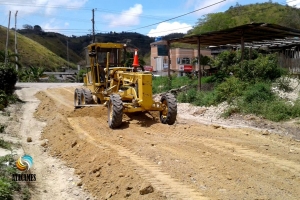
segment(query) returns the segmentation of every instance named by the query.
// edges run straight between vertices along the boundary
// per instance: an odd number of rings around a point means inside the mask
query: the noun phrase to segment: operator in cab
[[[107,62],[107,58],[105,57],[103,60],[103,61],[100,66],[100,81],[102,84],[105,80],[105,70],[104,70],[106,67]]]

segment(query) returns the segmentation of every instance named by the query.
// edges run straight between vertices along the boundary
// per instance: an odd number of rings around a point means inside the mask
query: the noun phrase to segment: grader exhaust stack
[[[88,61],[87,72],[84,78],[84,88],[76,88],[74,94],[74,100],[75,108],[86,106],[97,106],[104,105],[108,107],[108,123],[110,128],[118,128],[122,123],[122,119],[123,113],[127,113],[151,111],[158,111],[160,114],[160,120],[163,124],[167,124],[171,125],[175,123],[177,114],[177,104],[176,99],[172,94],[168,93],[163,95],[160,101],[154,101],[152,91],[152,74],[148,72],[138,71],[139,64],[137,50],[135,52],[132,67],[124,67],[126,51],[126,46],[118,43],[93,43],[87,47],[87,55]]]

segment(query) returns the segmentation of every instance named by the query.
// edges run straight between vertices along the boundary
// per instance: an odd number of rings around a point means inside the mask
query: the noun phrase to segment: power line
[[[135,30],[144,28],[159,24],[165,22],[170,21],[174,19],[181,18],[179,17],[185,16],[192,13],[205,9],[218,4],[222,2],[224,2],[227,0],[223,0],[221,1],[220,1],[216,3],[209,5],[199,9],[195,10],[194,11],[183,14],[169,19],[161,21],[162,22],[159,22],[145,26],[139,28],[128,30],[128,32]]]
[[[81,8],[77,6],[69,6],[63,7],[60,5],[51,5],[41,4],[37,4],[33,5],[35,4],[17,3],[9,3],[5,2],[1,3],[0,1],[0,4],[5,5],[18,6],[35,7],[45,7],[49,8],[66,9],[83,10],[89,10],[92,8],[83,7]]]
[[[36,5],[24,3],[19,4],[15,3],[13,3],[3,2],[2,4],[0,0],[0,6],[1,4],[4,5],[21,6],[32,7],[51,8],[63,9],[70,10],[72,9],[77,10],[90,10],[94,8],[83,7],[67,6],[64,7],[60,5],[54,5],[36,4]],[[94,11],[100,12],[113,13],[122,14],[124,13],[116,10],[101,9],[95,8],[98,9]],[[154,19],[163,19],[153,15],[139,15],[139,17],[143,18]],[[135,14],[134,13],[130,14],[126,14],[124,15],[130,16],[134,16],[138,14],[139,13]],[[49,16],[53,16],[58,17],[55,15],[46,15]]]

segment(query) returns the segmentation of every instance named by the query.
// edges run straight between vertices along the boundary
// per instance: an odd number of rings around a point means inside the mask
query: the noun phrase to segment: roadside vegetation
[[[6,200],[19,199],[28,200],[30,199],[30,195],[27,182],[21,183],[13,181],[12,174],[20,173],[16,169],[15,163],[16,159],[14,149],[20,144],[16,144],[4,140],[1,134],[7,134],[5,131],[7,125],[0,123],[0,149],[10,150],[10,153],[4,156],[0,156],[0,200]],[[7,64],[5,64],[5,54],[3,55],[0,51],[0,114],[5,115],[9,118],[9,113],[5,112],[5,108],[10,104],[17,103],[15,102],[20,101],[14,93],[16,83],[18,79],[18,74],[14,67],[19,63],[14,62],[14,59],[10,59],[11,57],[16,58],[14,57],[18,55],[9,54]]]
[[[219,55],[216,59],[211,61],[210,65],[218,68],[218,72],[212,76],[202,78],[202,90],[197,92],[197,77],[188,78],[187,76],[181,77],[172,76],[171,86],[168,86],[168,77],[162,77],[154,78],[153,83],[153,93],[159,93],[164,92],[175,88],[179,88],[184,85],[188,85],[187,89],[178,93],[177,98],[178,102],[189,103],[198,106],[206,106],[217,105],[223,102],[227,102],[229,106],[223,117],[227,117],[235,113],[252,114],[274,121],[280,121],[300,117],[300,99],[293,102],[281,98],[272,91],[272,87],[276,87],[283,92],[288,92],[293,90],[288,77],[288,72],[282,68],[277,67],[277,54],[264,54],[252,51],[251,58],[246,56],[244,60],[240,61],[240,51],[225,51]],[[249,56],[249,53],[244,54]]]

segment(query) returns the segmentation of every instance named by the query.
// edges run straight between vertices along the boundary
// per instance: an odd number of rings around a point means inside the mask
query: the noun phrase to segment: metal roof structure
[[[266,47],[270,49],[273,48],[281,48],[287,46],[290,48],[294,45],[299,45],[300,30],[289,28],[274,24],[260,23],[251,23],[223,30],[187,36],[182,38],[171,39],[167,41],[169,48],[171,43],[176,43],[174,42],[193,44],[197,45],[198,51],[198,57],[200,57],[200,46],[222,46],[226,45],[239,47],[241,50],[241,60],[243,60],[244,54],[244,48],[247,47],[257,48]],[[201,91],[201,74],[199,69],[198,82],[198,90]],[[169,59],[168,68],[168,75],[170,78],[170,54],[168,54]]]
[[[217,46],[220,45],[230,45],[228,44],[234,45],[244,43],[256,43],[258,46],[258,42],[262,41],[270,43],[276,43],[276,40],[281,39],[291,38],[297,40],[299,39],[300,35],[300,30],[289,28],[274,24],[260,23],[250,23],[252,24],[247,24],[223,30],[194,35],[168,40],[169,43],[180,42],[178,43],[198,44],[198,40],[200,40],[200,44],[208,46],[211,45]]]

